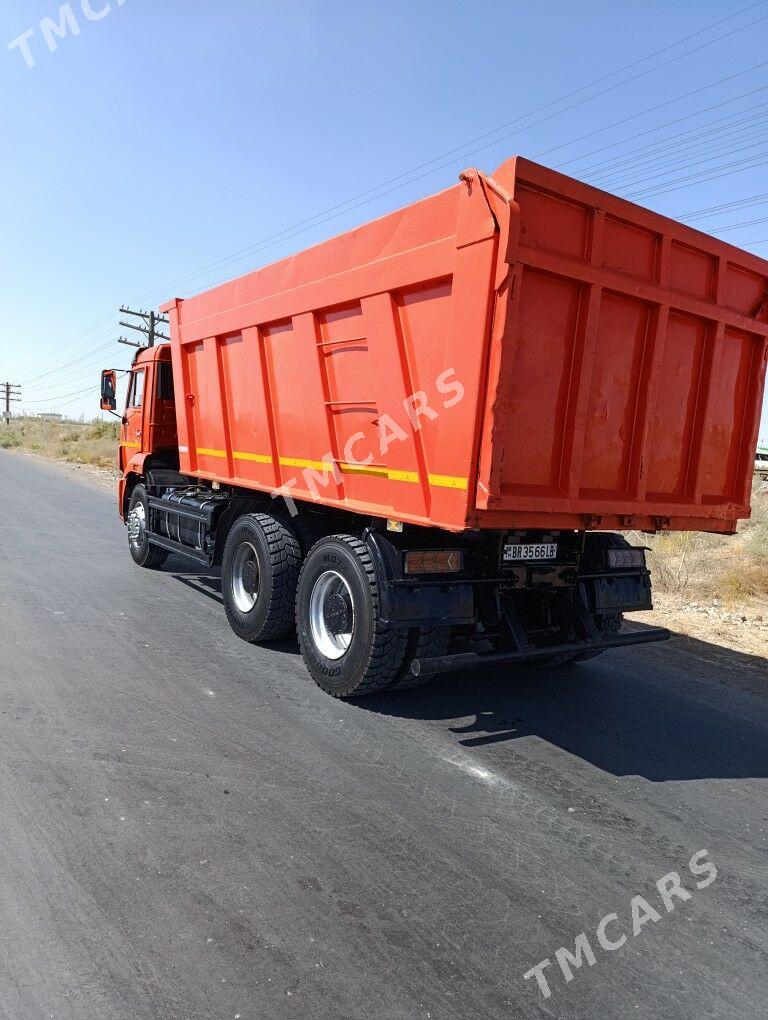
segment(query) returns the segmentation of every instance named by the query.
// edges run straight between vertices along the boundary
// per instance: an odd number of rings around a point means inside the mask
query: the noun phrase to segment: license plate
[[[534,544],[520,543],[505,543],[502,559],[506,562],[549,560],[555,559],[557,555],[557,543]]]

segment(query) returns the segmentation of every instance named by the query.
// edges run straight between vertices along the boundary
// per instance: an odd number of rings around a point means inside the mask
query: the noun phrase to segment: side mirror
[[[103,370],[101,374],[101,399],[100,406],[101,410],[111,411],[115,411],[117,405],[116,396],[116,372],[113,370]]]

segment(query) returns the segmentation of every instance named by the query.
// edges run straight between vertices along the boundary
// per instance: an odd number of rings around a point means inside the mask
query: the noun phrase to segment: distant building
[[[768,445],[764,446],[758,446],[756,452],[754,469],[755,473],[765,480],[768,480]]]
[[[48,412],[37,413],[36,417],[40,420],[56,423],[59,423],[63,421],[63,415],[59,413]]]

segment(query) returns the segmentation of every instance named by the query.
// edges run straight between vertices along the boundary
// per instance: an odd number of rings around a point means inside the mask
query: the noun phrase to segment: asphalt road
[[[172,560],[161,573],[133,566],[111,493],[37,461],[0,451],[0,1007],[3,1018],[114,1018],[385,1017],[744,1018],[768,1014],[768,763],[768,661],[689,641],[621,650],[561,671],[523,669],[452,676],[413,693],[338,704],[311,684],[294,644],[258,649],[238,641],[226,624],[215,580]],[[583,931],[594,953],[566,984],[555,954]],[[673,870],[691,895],[667,911],[653,883]],[[715,881],[698,890],[688,860],[703,848],[719,869]],[[640,893],[658,914],[633,936],[629,903]],[[522,974],[547,957],[550,998]],[[601,918],[615,912],[606,937],[627,942],[612,952],[601,948],[595,933]]]

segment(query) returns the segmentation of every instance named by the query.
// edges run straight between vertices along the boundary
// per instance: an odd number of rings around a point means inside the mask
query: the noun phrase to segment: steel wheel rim
[[[143,543],[146,530],[146,511],[143,502],[137,502],[129,513],[128,520],[128,530],[129,542],[133,548],[138,549]]]
[[[259,564],[255,546],[248,542],[243,542],[238,547],[233,558],[232,575],[232,589],[234,601],[238,610],[244,613],[250,612],[256,604],[259,588]]]
[[[349,649],[354,634],[355,618],[352,593],[348,583],[338,572],[330,570],[324,572],[316,579],[310,596],[309,611],[309,624],[313,641],[318,651],[326,658],[332,660],[340,659]],[[339,614],[340,604],[344,603],[344,610]],[[335,613],[336,627],[332,619]]]

